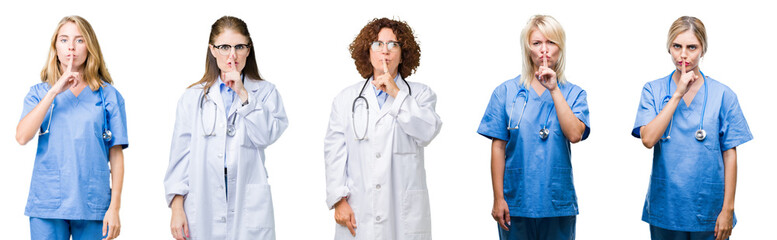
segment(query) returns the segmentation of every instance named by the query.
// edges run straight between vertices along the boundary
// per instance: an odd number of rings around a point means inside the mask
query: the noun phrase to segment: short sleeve
[[[106,96],[106,109],[108,116],[108,121],[109,129],[112,134],[112,139],[106,144],[110,147],[118,145],[122,145],[122,148],[128,148],[127,123],[125,105],[124,99],[120,93],[114,89],[112,89],[114,94],[111,96]]]
[[[574,100],[573,105],[572,103],[571,109],[573,113],[579,120],[585,124],[585,130],[582,136],[581,141],[587,139],[590,133],[590,127],[589,110],[587,102],[587,93],[581,89],[580,92]]]
[[[722,108],[720,112],[720,128],[719,132],[720,140],[720,147],[723,152],[753,139],[751,132],[738,102],[736,94],[729,90],[724,92],[721,106]]]
[[[507,141],[509,138],[509,133],[507,130],[507,115],[504,110],[505,108],[506,86],[503,84],[496,88],[493,92],[485,112],[483,116],[477,132],[482,135],[490,139],[496,138]]]
[[[40,84],[38,84],[31,87],[27,95],[25,96],[24,100],[23,111],[21,115],[20,120],[22,119],[30,112],[35,108],[42,98],[40,95],[39,88],[40,88]]]
[[[637,138],[641,138],[640,133],[640,127],[647,125],[651,121],[658,115],[658,105],[654,93],[655,89],[652,89],[651,85],[648,82],[643,88],[634,126],[631,135]]]

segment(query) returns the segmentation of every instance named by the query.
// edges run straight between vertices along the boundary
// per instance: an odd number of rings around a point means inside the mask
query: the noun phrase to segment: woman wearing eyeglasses
[[[334,100],[324,144],[326,172],[327,207],[335,210],[334,216],[336,222],[335,239],[431,239],[431,224],[429,200],[426,183],[423,150],[439,132],[442,123],[435,112],[436,94],[424,84],[405,81],[419,65],[420,51],[412,30],[405,22],[382,18],[372,20],[362,29],[349,48],[357,69],[364,79],[344,89]]]
[[[25,214],[30,217],[31,239],[98,239],[113,239],[120,234],[119,213],[124,171],[123,149],[128,147],[126,116],[123,97],[112,85],[112,79],[108,72],[94,31],[89,22],[78,16],[67,16],[60,21],[52,38],[47,63],[40,74],[42,82],[31,87],[24,101],[22,117],[17,127],[16,138],[22,146],[38,135],[38,147]]]
[[[683,16],[674,21],[668,32],[666,46],[674,64],[674,70],[668,75],[644,85],[634,127],[631,134],[640,139],[645,147],[654,149],[652,170],[649,187],[643,210],[642,220],[650,224],[651,239],[728,239],[736,222],[734,212],[737,172],[737,147],[753,138],[735,93],[728,87],[700,71],[700,62],[708,48],[705,24],[695,17]]]
[[[491,155],[491,169],[494,198],[492,217],[498,222],[500,239],[574,239],[578,209],[573,181],[570,144],[585,140],[590,133],[587,94],[583,89],[567,81],[564,74],[565,58],[565,34],[560,24],[551,16],[537,15],[531,18],[520,34],[523,57],[523,74],[503,83],[495,89],[478,129],[478,133],[492,140]]]
[[[219,19],[212,25],[206,57],[205,73],[201,80],[189,86],[178,102],[168,170],[164,182],[167,202],[172,211],[171,234],[176,239],[275,239],[272,199],[265,166],[264,149],[277,140],[287,127],[288,122],[280,95],[274,85],[262,79],[259,74],[252,40],[245,22],[235,17],[226,16]]]

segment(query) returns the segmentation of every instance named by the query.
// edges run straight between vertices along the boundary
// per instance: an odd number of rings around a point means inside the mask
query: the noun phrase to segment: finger
[[[107,221],[103,221],[102,236],[106,236],[107,231],[108,223]]]
[[[547,55],[543,57],[543,66],[547,68],[548,66],[548,61],[547,63],[548,57]]]
[[[68,65],[66,72],[71,72],[72,70],[72,68],[74,60],[74,54],[71,50],[70,55],[70,57]]]
[[[509,214],[509,210],[506,210],[505,213],[505,220],[507,224],[507,225],[511,225],[511,218]]]
[[[685,74],[687,72],[686,67],[686,61],[684,60],[683,59],[681,63],[682,67],[682,73]]]
[[[190,237],[188,223],[186,222],[184,222],[183,227],[183,232],[186,237]]]
[[[385,59],[381,62],[383,62],[383,66],[384,74],[388,74],[389,70],[388,69],[387,63],[387,59]]]
[[[509,229],[506,225],[504,221],[504,218],[501,216],[498,217],[498,222],[501,228],[505,230],[505,231],[509,231]]]
[[[346,224],[347,227],[352,235],[353,236],[355,236],[355,230],[351,223],[350,222],[349,220]]]

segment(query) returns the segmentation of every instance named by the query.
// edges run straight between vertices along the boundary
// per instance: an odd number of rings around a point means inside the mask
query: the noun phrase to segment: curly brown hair
[[[401,60],[398,71],[402,78],[405,79],[415,72],[419,65],[421,52],[419,44],[416,41],[413,31],[407,23],[403,21],[392,20],[387,18],[375,19],[370,21],[360,32],[350,45],[349,50],[353,59],[357,69],[363,78],[368,78],[373,75],[374,68],[370,61],[371,43],[376,40],[381,29],[386,28],[390,28],[397,37],[398,42],[400,42],[401,54]]]

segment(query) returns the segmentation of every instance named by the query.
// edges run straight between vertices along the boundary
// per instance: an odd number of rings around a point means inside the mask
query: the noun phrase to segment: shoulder
[[[369,89],[370,85],[368,82],[366,87],[365,85],[367,79],[363,79],[350,85],[345,88],[339,92],[335,98],[336,102],[338,100],[350,98],[355,98],[359,95],[359,91],[361,91],[363,86],[365,88],[365,92],[372,89]]]
[[[31,86],[30,89],[29,93],[37,96],[41,96],[46,94],[50,88],[50,85],[46,82],[40,82],[42,83],[38,83]]]
[[[509,79],[503,82],[494,89],[493,94],[504,94],[509,91],[515,90],[516,91],[521,88],[521,82],[520,84],[521,75],[519,75],[514,78],[510,79]]]

